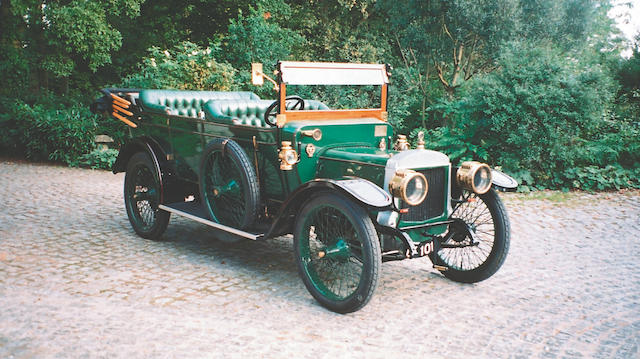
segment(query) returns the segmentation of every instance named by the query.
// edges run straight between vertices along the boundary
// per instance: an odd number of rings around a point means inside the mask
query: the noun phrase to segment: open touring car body
[[[390,73],[387,65],[325,63],[279,62],[276,80],[271,80],[257,65],[253,70],[254,85],[267,79],[275,83],[276,99],[265,100],[250,92],[104,89],[105,96],[94,103],[95,112],[104,112],[129,124],[130,139],[121,149],[113,169],[114,173],[126,171],[130,181],[125,180],[125,200],[130,220],[138,233],[147,237],[159,237],[166,226],[155,227],[172,213],[188,217],[211,226],[226,240],[241,238],[257,240],[293,233],[300,272],[310,292],[327,308],[340,312],[354,311],[365,305],[374,290],[379,261],[429,256],[437,269],[459,281],[478,281],[492,275],[502,263],[508,248],[508,218],[493,188],[509,190],[518,185],[507,176],[476,162],[468,162],[454,168],[445,154],[427,149],[422,134],[415,149],[411,149],[404,136],[395,136],[387,118],[387,97]],[[288,96],[287,88],[293,85],[330,85],[369,86],[378,89],[379,107],[360,109],[333,109],[321,101]],[[489,247],[483,247],[477,222],[454,215],[477,202],[485,204],[492,232]],[[488,251],[485,259],[475,266],[455,268],[443,256],[444,251],[477,250]],[[347,290],[338,289],[325,271],[342,265],[354,273]],[[341,233],[326,235],[318,231],[331,232],[335,224]],[[142,204],[150,208],[145,218]]]

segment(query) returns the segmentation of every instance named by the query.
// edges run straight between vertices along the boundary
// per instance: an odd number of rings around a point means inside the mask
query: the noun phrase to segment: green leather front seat
[[[246,91],[227,92],[219,91],[194,91],[172,90],[141,90],[139,97],[139,101],[145,111],[166,114],[185,116],[197,118],[205,103],[209,101],[219,99],[238,100],[242,99],[253,100],[261,100],[256,94]]]
[[[275,100],[257,100],[243,99],[241,100],[214,100],[207,102],[204,106],[205,116],[207,120],[214,122],[236,125],[242,125],[258,127],[271,127],[264,122],[264,115],[267,109]],[[327,110],[330,108],[320,101],[312,100],[305,100],[305,110]],[[293,105],[294,103],[288,104]]]

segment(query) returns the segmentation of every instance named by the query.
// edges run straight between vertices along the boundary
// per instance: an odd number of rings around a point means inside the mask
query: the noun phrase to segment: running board
[[[204,218],[204,212],[198,202],[179,202],[165,205],[161,204],[158,208],[190,219],[206,225],[223,231],[237,236],[252,240],[260,240],[264,238],[264,233],[252,233],[241,230],[218,223]]]

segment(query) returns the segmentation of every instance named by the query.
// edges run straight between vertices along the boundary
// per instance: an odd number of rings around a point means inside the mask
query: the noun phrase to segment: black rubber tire
[[[371,298],[377,285],[381,263],[380,243],[374,225],[364,209],[344,197],[331,193],[323,193],[306,203],[296,220],[294,235],[295,257],[299,273],[307,289],[320,304],[332,311],[339,313],[348,313],[358,310],[367,304]],[[340,283],[337,291],[342,290],[343,281],[352,280],[351,287],[355,288],[351,291],[347,282],[346,295],[337,294],[331,281]],[[313,247],[317,247],[316,254],[330,252],[331,244],[338,248],[338,243],[342,243],[340,249],[331,254],[313,255]],[[362,270],[359,275],[350,276],[349,268],[355,266]],[[335,273],[344,274],[338,278],[330,275],[328,281],[324,281],[320,277]],[[326,227],[322,233],[314,233],[318,227]],[[330,257],[339,251],[341,256]],[[340,233],[349,235],[341,237]],[[341,227],[346,229],[343,233]],[[328,265],[330,270],[326,271]]]
[[[156,240],[160,238],[166,229],[168,225],[171,213],[158,209],[161,188],[158,173],[151,159],[147,153],[143,152],[138,152],[129,159],[126,170],[124,184],[124,196],[125,206],[129,220],[135,232],[143,238]],[[145,195],[146,198],[142,200],[135,199],[136,195]]]
[[[210,218],[219,223],[236,228],[245,229],[249,227],[254,223],[258,213],[259,203],[259,186],[256,174],[247,155],[241,147],[234,140],[218,138],[208,144],[203,153],[200,166],[200,195],[205,209]],[[213,194],[214,188],[228,188],[232,181],[235,188],[226,190],[220,195]]]
[[[441,272],[446,277],[457,282],[468,283],[475,283],[486,279],[495,274],[505,261],[510,246],[510,224],[506,210],[496,191],[492,189],[486,193],[482,195],[464,193],[471,199],[476,201],[464,203],[455,209],[450,218],[464,218],[466,223],[476,227],[476,231],[480,244],[474,247],[442,249],[435,254],[435,263],[449,268]],[[464,255],[466,253],[473,253],[473,256],[469,255],[467,259],[481,258],[477,266],[468,268],[462,268],[462,262],[458,265],[454,265],[452,257]],[[469,241],[468,235],[464,240]],[[486,253],[486,258],[482,259]]]

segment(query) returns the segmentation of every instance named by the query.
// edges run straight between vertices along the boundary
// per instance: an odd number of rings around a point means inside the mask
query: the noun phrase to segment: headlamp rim
[[[396,172],[389,183],[389,192],[395,197],[397,197],[410,206],[416,206],[422,203],[427,196],[429,184],[426,178],[422,173],[408,169],[402,169],[396,171]],[[407,193],[407,188],[409,183],[416,178],[421,178],[424,184],[425,184],[423,193],[418,200],[413,201],[409,200]]]
[[[466,189],[474,192],[481,195],[487,193],[491,189],[492,183],[492,175],[491,168],[487,164],[476,161],[466,161],[461,163],[457,171],[456,176],[456,181],[458,185]],[[475,184],[475,178],[478,173],[482,169],[486,170],[488,175],[488,185],[482,188],[478,188]]]

